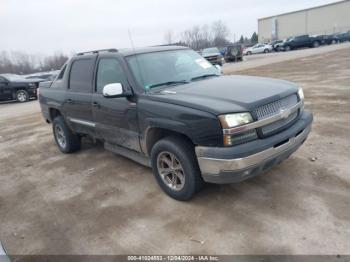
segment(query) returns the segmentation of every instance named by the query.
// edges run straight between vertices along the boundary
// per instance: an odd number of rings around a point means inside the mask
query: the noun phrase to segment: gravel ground
[[[86,140],[80,153],[69,155],[61,154],[54,143],[50,126],[45,123],[40,114],[37,102],[33,101],[25,104],[0,103],[0,239],[11,254],[205,254],[350,254],[350,103],[350,48],[335,52],[325,52],[315,55],[250,69],[238,73],[286,79],[297,82],[305,91],[307,109],[313,111],[315,119],[312,133],[302,148],[286,161],[260,176],[238,184],[226,185],[209,185],[190,202],[178,202],[166,196],[157,185],[150,170],[129,160],[106,151],[100,146]],[[236,65],[234,72],[240,69]],[[245,68],[244,61],[241,68]]]

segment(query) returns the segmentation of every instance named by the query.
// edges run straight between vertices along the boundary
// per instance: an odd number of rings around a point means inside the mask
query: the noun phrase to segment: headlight
[[[304,99],[304,93],[302,89],[303,88],[299,88],[298,93],[299,98],[302,102]]]
[[[219,116],[220,121],[223,128],[225,129],[239,126],[253,122],[253,121],[252,117],[250,113],[246,112],[247,113],[239,113],[223,115]]]

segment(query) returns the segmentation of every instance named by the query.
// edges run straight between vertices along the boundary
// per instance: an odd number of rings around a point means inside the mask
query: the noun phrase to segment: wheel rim
[[[25,93],[23,92],[19,92],[17,95],[17,97],[18,101],[22,102],[26,101],[26,97],[27,98]]]
[[[157,166],[158,172],[163,181],[166,186],[175,191],[179,191],[184,188],[185,182],[185,177],[184,172],[182,166],[180,162],[176,157],[175,155],[169,152],[162,152],[158,155],[157,160]]]
[[[65,135],[62,128],[58,125],[55,126],[55,130],[56,138],[58,143],[61,148],[65,148],[66,146],[66,140]]]

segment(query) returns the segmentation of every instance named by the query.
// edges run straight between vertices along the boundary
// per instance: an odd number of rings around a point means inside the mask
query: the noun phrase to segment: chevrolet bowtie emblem
[[[289,112],[290,111],[286,110],[281,109],[280,112],[282,118],[284,119],[288,118],[289,114]]]

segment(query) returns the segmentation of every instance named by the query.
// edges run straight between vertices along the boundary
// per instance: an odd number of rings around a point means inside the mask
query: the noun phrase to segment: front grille
[[[286,119],[282,119],[278,121],[272,123],[261,128],[262,132],[264,135],[268,135],[280,129],[289,124],[295,119],[296,119],[298,115],[298,111],[296,111],[287,118]]]
[[[289,96],[271,103],[262,106],[258,108],[254,111],[254,113],[257,118],[257,120],[261,120],[275,115],[279,113],[281,109],[286,109],[291,107],[298,103],[298,99],[296,94],[294,94]],[[284,127],[291,123],[294,119],[296,119],[298,115],[298,111],[296,111],[285,119],[282,119],[270,124],[265,126],[261,128],[261,131],[264,136],[268,135],[278,130],[280,130]]]

